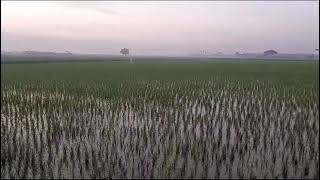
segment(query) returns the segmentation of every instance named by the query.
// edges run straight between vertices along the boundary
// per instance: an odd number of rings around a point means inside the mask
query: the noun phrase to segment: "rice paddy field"
[[[1,64],[1,178],[170,178],[289,178],[319,178],[319,64],[308,62],[271,62],[270,61],[220,61],[209,63],[141,63],[130,64],[126,62],[64,63],[33,63]]]

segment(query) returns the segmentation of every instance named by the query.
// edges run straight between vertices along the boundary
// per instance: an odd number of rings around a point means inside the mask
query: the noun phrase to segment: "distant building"
[[[237,52],[236,51],[235,55],[239,55],[241,53]]]
[[[268,51],[264,51],[264,55],[267,56],[279,54],[274,50],[266,50]]]

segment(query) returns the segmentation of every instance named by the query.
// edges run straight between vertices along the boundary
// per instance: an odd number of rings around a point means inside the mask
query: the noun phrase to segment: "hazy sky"
[[[287,1],[279,2],[275,1],[269,2],[257,1],[249,2],[241,1],[237,2],[223,1],[219,2],[209,1],[177,1],[173,2],[153,1],[133,1],[129,2],[121,1],[117,2],[113,1],[106,2],[98,1],[91,2],[87,1],[51,1],[40,2],[36,1],[20,1],[5,2],[1,1],[1,44],[2,50],[16,50],[69,51],[79,53],[95,53],[118,54],[121,47],[128,47],[133,54],[182,54],[197,53],[201,50],[212,52],[234,53],[235,51],[244,52],[261,52],[267,49],[273,49],[285,53],[313,53],[315,48],[319,48],[319,1]]]

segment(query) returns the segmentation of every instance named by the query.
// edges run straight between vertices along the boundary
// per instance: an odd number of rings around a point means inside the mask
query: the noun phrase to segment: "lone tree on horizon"
[[[266,50],[268,51],[264,51],[264,55],[266,56],[275,55],[279,53],[274,50]]]
[[[129,55],[129,49],[125,48],[124,48],[120,50],[120,53],[126,56]],[[131,56],[130,58],[130,63],[133,63]]]

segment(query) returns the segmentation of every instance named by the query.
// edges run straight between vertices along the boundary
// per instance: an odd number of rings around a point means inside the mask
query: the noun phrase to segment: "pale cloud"
[[[110,15],[127,16],[126,14],[113,9],[112,7],[114,4],[114,2],[93,1],[65,1],[59,2],[53,2],[62,7],[78,9],[84,9],[98,12],[103,14]]]

